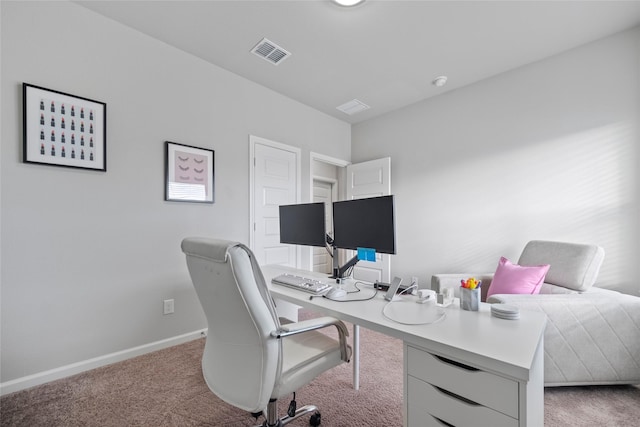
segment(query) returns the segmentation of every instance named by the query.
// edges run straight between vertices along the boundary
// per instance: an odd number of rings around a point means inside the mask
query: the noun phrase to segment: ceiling
[[[357,123],[547,57],[640,24],[640,1],[428,1],[370,0],[354,8],[341,7],[328,0],[270,1],[160,1],[76,1],[85,7],[286,96],[349,123]],[[250,52],[265,37],[292,54],[276,66]],[[349,116],[335,108],[354,99],[367,104],[370,109]],[[439,75],[448,75],[447,85],[438,88],[430,83]]]

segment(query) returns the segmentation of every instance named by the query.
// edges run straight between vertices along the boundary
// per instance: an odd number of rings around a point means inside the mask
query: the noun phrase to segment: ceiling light
[[[447,76],[439,76],[432,81],[432,84],[438,87],[441,87],[445,85],[447,81]]]
[[[363,0],[333,0],[335,3],[341,6],[348,7],[353,7],[365,1]]]

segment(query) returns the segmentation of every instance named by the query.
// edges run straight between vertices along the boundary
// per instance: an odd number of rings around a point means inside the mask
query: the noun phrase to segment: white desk
[[[274,298],[281,299],[402,340],[404,344],[404,380],[403,413],[405,426],[444,425],[438,419],[457,426],[471,425],[540,426],[544,421],[543,378],[543,334],[547,317],[542,313],[522,310],[520,320],[505,320],[492,317],[488,304],[481,304],[479,312],[463,311],[455,303],[445,309],[445,317],[437,323],[422,325],[404,325],[388,319],[381,313],[386,303],[381,293],[371,301],[339,302],[321,298],[309,299],[309,293],[271,284],[271,278],[284,272],[327,280],[325,275],[278,266],[263,266],[262,270]],[[423,305],[412,302],[409,295],[404,303],[412,310]],[[366,297],[366,292],[362,292],[353,298]],[[354,347],[358,346],[357,338]]]

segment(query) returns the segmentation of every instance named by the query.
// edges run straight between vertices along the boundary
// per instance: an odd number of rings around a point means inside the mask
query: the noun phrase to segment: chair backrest
[[[275,308],[262,274],[253,254],[247,247],[239,243],[222,240],[199,238],[184,238],[181,247],[186,256],[188,270],[208,322],[208,332],[202,360],[203,375],[208,386],[218,397],[235,406],[250,412],[258,412],[266,407],[281,369],[281,343],[269,335],[273,331],[279,329],[280,325]]]
[[[588,290],[596,281],[605,253],[602,247],[592,244],[583,244],[547,241],[536,240],[528,242],[523,251],[518,262],[519,265],[534,265],[549,264],[550,266],[545,278],[546,283],[581,292]]]

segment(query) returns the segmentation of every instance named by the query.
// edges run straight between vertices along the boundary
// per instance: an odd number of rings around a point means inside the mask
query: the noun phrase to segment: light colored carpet
[[[200,360],[205,340],[201,339],[5,396],[0,399],[0,426],[15,426],[223,426],[251,426],[257,424],[250,415],[223,402],[210,392],[201,377]],[[322,425],[326,427],[338,426],[361,427],[402,425],[402,343],[395,339],[361,328],[361,387],[359,391],[353,390],[351,365],[344,365],[323,374],[312,383],[297,392],[298,406],[310,403],[318,405],[322,413]],[[555,388],[545,390],[545,426],[623,426],[640,425],[640,387],[628,386]],[[307,426],[309,419],[305,417],[288,425]],[[281,402],[280,409],[283,414],[288,402]]]

